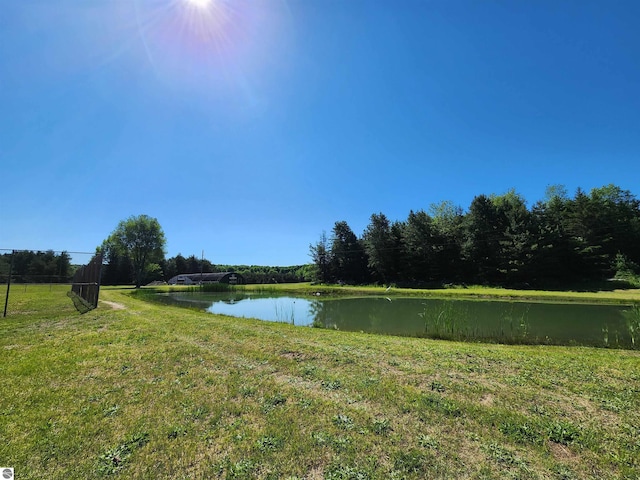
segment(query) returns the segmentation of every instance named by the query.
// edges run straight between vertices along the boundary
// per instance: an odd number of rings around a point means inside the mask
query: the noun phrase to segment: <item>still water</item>
[[[295,297],[239,293],[174,293],[162,295],[163,300],[175,304],[198,308],[212,313],[308,326],[397,335],[493,342],[597,346],[606,347],[637,348],[640,343],[640,311],[639,307],[609,305],[560,304],[495,301],[451,300],[416,298],[367,297],[349,298]]]

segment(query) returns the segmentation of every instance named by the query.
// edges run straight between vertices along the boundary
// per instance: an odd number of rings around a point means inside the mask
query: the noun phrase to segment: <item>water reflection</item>
[[[173,293],[166,295],[168,301],[201,309],[218,314],[289,323],[300,326],[310,325],[341,330],[460,340],[511,343],[605,346],[628,348],[638,348],[640,332],[640,307],[606,305],[555,304],[493,301],[450,300],[376,297],[326,299],[319,297],[306,298],[266,295],[191,293]]]

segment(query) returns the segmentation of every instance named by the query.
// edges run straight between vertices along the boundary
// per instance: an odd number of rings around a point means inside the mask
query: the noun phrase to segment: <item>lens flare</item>
[[[197,95],[213,96],[226,92],[219,98],[225,101],[238,101],[253,113],[265,108],[266,102],[261,96],[257,86],[267,78],[266,69],[273,66],[275,49],[279,47],[280,32],[278,28],[286,14],[282,6],[285,0],[230,0],[131,0],[135,10],[135,24],[140,46],[139,51],[144,57],[144,65],[149,67],[161,84],[182,93],[185,99]]]
[[[209,7],[213,1],[214,0],[183,0],[189,5],[197,8],[204,9],[205,9]]]
[[[239,23],[242,19],[236,18],[238,13],[228,0],[182,0],[186,8],[183,11],[183,25],[184,29],[183,33],[192,35],[197,38],[202,43],[212,45],[218,48],[220,44],[225,43],[229,35],[231,35],[235,23]]]

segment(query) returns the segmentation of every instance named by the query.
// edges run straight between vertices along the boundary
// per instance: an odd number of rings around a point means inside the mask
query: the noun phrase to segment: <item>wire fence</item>
[[[78,310],[83,313],[97,306],[99,291],[102,260],[102,254],[85,252],[16,250],[0,249],[0,285],[7,287],[2,289],[5,302],[4,306],[3,317],[6,317],[12,287],[22,289],[26,292],[29,285],[38,285],[49,284],[50,290],[55,285],[69,285],[70,289],[68,295]],[[85,267],[70,264],[71,252],[75,255],[92,256],[90,261]]]
[[[72,294],[75,294],[78,298],[71,296],[77,309],[82,313],[89,310],[97,307],[100,288],[100,280],[102,264],[103,259],[102,254],[96,254],[87,265],[79,268],[74,275],[71,290]]]
[[[11,274],[11,282],[15,284],[73,284],[73,275],[59,275],[51,274],[53,275],[33,274]],[[8,280],[8,274],[4,274],[0,273],[0,284],[6,284]]]

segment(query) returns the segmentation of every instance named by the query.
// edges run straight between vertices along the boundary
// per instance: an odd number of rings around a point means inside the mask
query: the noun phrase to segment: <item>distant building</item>
[[[204,273],[180,274],[173,277],[168,281],[168,285],[195,285],[202,284],[221,283],[233,285],[241,284],[245,283],[243,276],[234,272],[226,272],[222,273]]]

